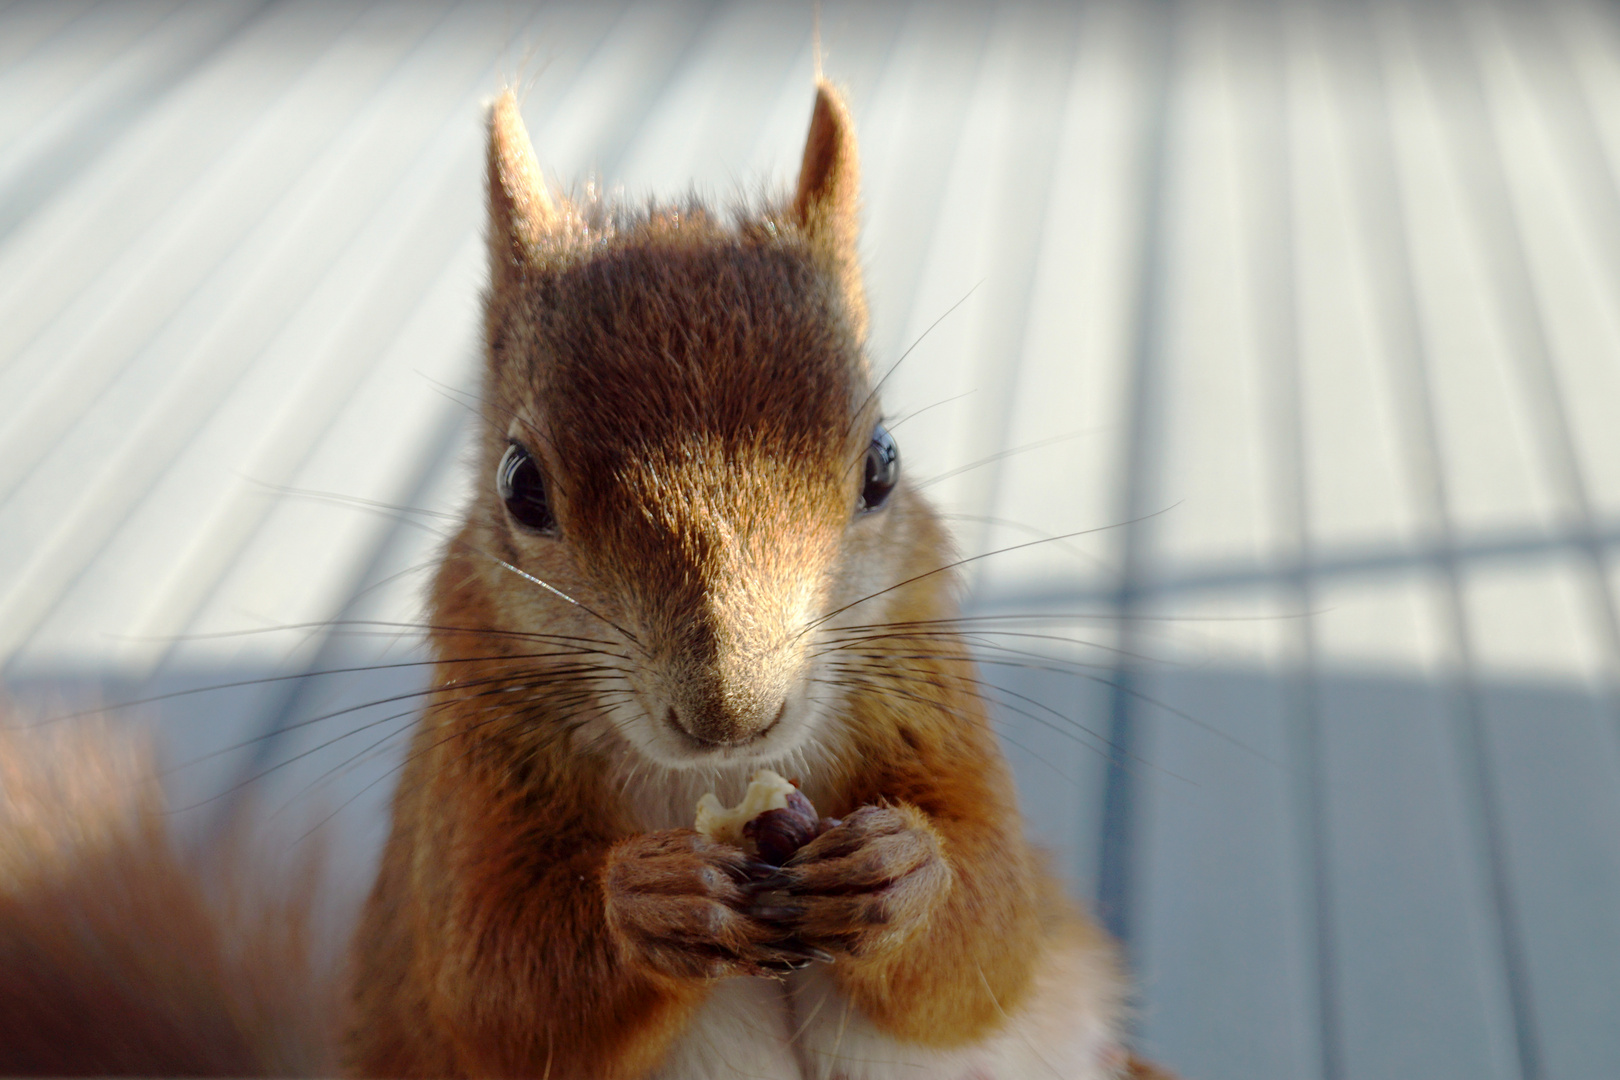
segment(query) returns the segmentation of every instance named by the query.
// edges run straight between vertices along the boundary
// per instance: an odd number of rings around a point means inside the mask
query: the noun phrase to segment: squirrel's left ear
[[[859,177],[858,151],[852,122],[845,101],[827,81],[818,79],[815,103],[796,192],[791,207],[792,218],[808,236],[814,246],[833,263],[842,281],[859,337],[865,338],[867,316],[858,255]]]
[[[559,216],[547,192],[530,139],[513,92],[505,90],[490,108],[488,156],[489,238],[492,274],[497,283],[522,273],[543,237],[557,225]]]

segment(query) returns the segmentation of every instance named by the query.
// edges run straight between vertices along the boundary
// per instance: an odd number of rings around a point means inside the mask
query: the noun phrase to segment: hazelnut
[[[725,808],[713,793],[706,794],[698,803],[695,828],[712,839],[752,849],[761,861],[780,866],[801,847],[837,822],[832,819],[819,819],[814,807],[794,783],[769,770],[758,770],[742,801],[735,807]]]
[[[819,822],[814,808],[806,797],[795,790],[785,807],[763,811],[743,826],[743,836],[754,843],[759,859],[763,862],[779,866],[788,860],[800,848],[819,835]]]

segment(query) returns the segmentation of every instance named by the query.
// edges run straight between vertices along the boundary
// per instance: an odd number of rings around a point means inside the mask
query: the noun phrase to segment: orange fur
[[[167,833],[149,755],[103,731],[39,732],[0,728],[0,1076],[315,1076],[334,1066],[333,987],[314,971],[307,905],[311,882],[307,873],[288,883],[256,879],[236,852],[217,851],[207,867],[184,857]]]
[[[956,616],[948,539],[926,502],[903,483],[878,513],[856,512],[867,441],[879,413],[864,352],[866,312],[855,248],[858,175],[853,131],[840,98],[820,85],[799,183],[791,202],[726,223],[698,205],[631,212],[597,202],[574,205],[547,194],[510,94],[492,107],[489,156],[491,273],[481,477],[492,477],[511,443],[533,455],[558,527],[539,536],[516,525],[487,481],[447,550],[430,599],[438,679],[396,797],[394,828],[359,937],[349,1065],[362,1075],[638,1078],[658,1068],[728,978],[769,972],[806,949],[832,950],[834,987],[880,1038],[940,1055],[988,1044],[1034,1010],[1029,995],[1070,993],[1039,973],[1047,955],[1068,954],[1102,1048],[1071,1075],[1101,1076],[1125,1065],[1107,1045],[1123,998],[1107,941],[1069,905],[1032,855],[965,647],[951,634],[866,633],[861,626],[925,627]],[[751,766],[773,762],[798,775],[821,812],[846,818],[763,886],[730,850],[687,830],[694,795],[708,784],[737,786]]]

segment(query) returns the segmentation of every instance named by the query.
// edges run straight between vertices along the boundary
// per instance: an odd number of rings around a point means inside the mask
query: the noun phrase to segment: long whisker
[[[274,633],[341,627],[378,627],[377,636],[398,636],[406,631],[415,631],[524,640],[551,641],[612,646],[620,643],[602,639],[535,631],[526,631],[457,624],[423,623],[380,620],[335,619],[315,622],[277,624],[233,630],[177,635],[121,637],[117,640],[144,641],[204,641],[256,636]]]
[[[917,481],[914,486],[920,490],[996,462],[1024,453],[1084,437],[1091,433],[1087,431],[1077,431],[1051,437],[1024,444],[997,452],[969,464]]]
[[[882,697],[888,697],[896,700],[922,703],[937,708],[942,708],[948,713],[966,720],[965,715],[958,711],[917,695],[907,693],[895,687],[875,685],[865,680],[860,680],[860,684],[864,690]],[[1039,757],[1033,750],[1002,732],[998,731],[996,736],[1034,756]],[[847,684],[825,679],[813,679],[809,681],[848,690]],[[1078,779],[1064,772],[1049,762],[1046,762],[1056,773],[1071,783],[1077,783]]]
[[[959,684],[973,687],[981,691],[992,690],[1012,697],[1045,712],[1095,740],[1099,745],[1095,745],[1068,728],[1057,725],[1046,719],[1003,701],[998,704],[1075,742],[1100,755],[1107,749],[1115,750],[1153,770],[1192,784],[1190,779],[1171,772],[1133,753],[1041,701],[991,682],[959,674],[929,671],[930,677],[949,679]],[[862,675],[888,675],[893,669],[864,669],[852,667],[845,669],[848,673]]]
[[[171,810],[175,814],[188,812],[227,798],[266,778],[280,770],[354,736],[381,725],[415,717],[418,711],[413,708],[350,728],[341,734],[240,780],[226,788],[189,805]],[[397,735],[402,731],[394,731],[390,735]]]
[[[612,620],[542,579],[486,551],[480,549],[463,540],[457,540],[469,550],[488,558],[498,566],[539,587],[590,615],[618,632],[639,652],[646,654],[637,637]]]
[[[966,557],[911,577],[869,594],[826,613],[811,622],[799,632],[800,636],[816,628],[845,611],[913,583],[984,559],[1050,543],[1125,527],[1149,520],[1168,512],[1179,503],[1120,523],[1091,528],[1039,539]]]
[[[335,816],[384,780],[401,771],[420,757],[441,747],[458,738],[466,738],[489,724],[501,722],[510,722],[514,717],[504,714],[482,720],[463,728],[455,729],[443,738],[428,745],[410,756],[393,769],[364,786],[301,835],[296,842],[301,842],[320,829]],[[581,725],[565,723],[557,725],[563,730],[552,732],[554,736],[567,737]],[[470,748],[463,756],[474,752]],[[608,723],[613,724],[612,718],[608,717]]]
[[[379,706],[431,696],[441,691],[470,689],[482,686],[509,686],[515,684],[519,688],[554,681],[538,677],[549,673],[526,671],[480,679],[462,681],[442,686],[429,685],[417,690],[352,705],[277,727],[274,731],[252,737],[189,760],[166,771],[165,776],[285,734]],[[594,669],[582,668],[578,672],[569,671],[561,673],[574,678],[595,677],[582,674]],[[603,667],[595,670],[618,672],[611,668]]]
[[[1084,647],[1116,657],[1132,659],[1147,663],[1162,663],[1169,666],[1172,662],[1097,642],[1026,631],[1002,630],[991,627],[971,627],[962,631],[943,628],[909,631],[867,632],[840,637],[827,635],[827,643],[812,654],[818,656],[853,648],[864,642],[918,640],[959,640],[979,648],[994,649],[1025,656],[1056,660],[1060,659],[1031,651],[1016,650],[1001,644],[998,639],[1013,638]],[[1060,661],[1078,667],[1099,667],[1103,665],[1081,665],[1074,661]]]
[[[554,454],[559,452],[555,442],[518,410],[493,399],[430,380],[449,396],[455,397],[491,431],[505,438],[511,423],[515,423],[537,442],[546,445]],[[547,480],[566,494],[568,490],[566,477],[561,475],[548,475]],[[490,413],[499,414],[510,422],[505,429],[497,425]]]
[[[855,422],[859,421],[884,385],[899,367],[927,338],[939,325],[965,303],[983,283],[982,279],[968,289],[968,291],[925,328],[875,383],[854,413]]]
[[[358,674],[463,663],[497,662],[503,660],[541,659],[556,656],[581,655],[603,655],[626,661],[629,657],[599,649],[586,647],[540,653],[497,654],[489,656],[457,657],[378,663],[257,677],[171,691],[77,712],[54,715],[35,722],[28,726],[35,727],[208,693],[334,675]],[[558,638],[569,644],[590,639]],[[541,638],[547,635],[523,635],[532,638]]]
[[[266,491],[285,497],[306,499],[371,510],[384,511],[394,515],[420,515],[458,523],[462,520],[462,515],[454,512],[394,504],[341,493],[302,488],[270,483],[246,477],[247,482]]]
[[[423,523],[407,517],[399,517],[400,522],[424,529],[439,537],[461,545],[467,550],[488,559],[496,565],[541,588],[616,630],[640,652],[641,646],[635,635],[591,607],[548,582],[473,544],[462,535],[452,536]],[[366,500],[348,500],[338,496],[341,501],[349,501],[355,504],[365,504]],[[444,514],[438,515],[459,521],[459,515]],[[519,416],[518,421],[528,426]],[[318,493],[309,493],[318,497]]]
[[[413,708],[357,726],[314,747],[269,767],[241,781],[227,789],[190,806],[173,811],[177,813],[203,806],[241,790],[306,757],[363,731],[388,722],[416,716],[417,710]],[[420,713],[424,717],[449,706],[513,690],[496,680],[489,680],[497,684],[491,689],[481,690],[477,693],[452,696],[430,703]],[[197,764],[235,749],[240,749],[267,737],[275,737],[285,732],[341,714],[332,714],[279,729],[267,736],[262,736],[187,762],[181,768]],[[389,738],[405,733],[413,725],[405,725],[372,745],[345,764],[351,763]],[[356,707],[353,712],[380,705],[383,701],[372,701]],[[432,693],[433,687],[423,692]]]
[[[886,422],[886,427],[892,432],[908,421],[924,414],[932,410],[971,396],[974,391],[967,391],[942,399],[921,407],[891,421]]]
[[[1197,717],[1164,701],[1138,691],[1123,681],[1109,678],[1083,668],[1059,668],[1029,663],[978,657],[976,662],[986,665],[1050,671],[1083,679],[1125,694],[1138,701],[1180,719],[1253,756],[1274,765],[1280,764],[1276,759],[1240,739]],[[965,658],[948,654],[896,654],[884,652],[865,654],[869,659],[890,661],[908,659],[931,660],[961,660]]]
[[[935,512],[942,520],[967,522],[990,525],[1011,529],[1024,535],[1039,538],[1054,539],[1053,534],[1022,522],[994,515],[984,515],[961,512],[946,512],[937,508]],[[1103,558],[1067,542],[1058,545],[1064,550],[1093,567],[1105,571],[1111,569]],[[929,482],[944,478],[938,476]]]

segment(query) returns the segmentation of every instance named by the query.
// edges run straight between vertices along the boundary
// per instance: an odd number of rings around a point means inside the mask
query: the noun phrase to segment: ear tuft
[[[853,123],[842,97],[827,80],[818,78],[816,98],[796,192],[791,209],[792,217],[822,252],[831,258],[841,274],[861,335],[865,328],[865,305],[859,270],[858,242],[859,224],[859,162]]]
[[[557,222],[557,213],[549,197],[515,97],[511,90],[505,90],[493,103],[489,117],[488,169],[491,258],[497,270],[526,262],[541,239],[551,231]]]

